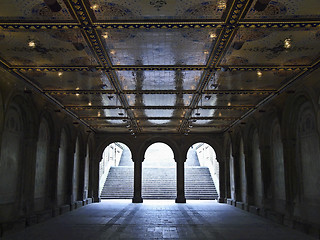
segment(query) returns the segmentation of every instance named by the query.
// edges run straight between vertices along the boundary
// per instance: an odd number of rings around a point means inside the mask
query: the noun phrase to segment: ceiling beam
[[[216,95],[229,94],[254,95],[268,95],[277,91],[273,89],[253,89],[241,90],[231,89],[229,90],[204,90],[203,89],[202,94],[212,94]],[[113,90],[63,90],[58,89],[54,90],[44,90],[42,91],[51,95],[77,95],[82,94],[87,95],[104,94],[111,95],[117,93]],[[123,90],[122,93],[125,94],[133,94],[137,95],[142,94],[150,94],[154,95],[159,94],[157,95],[168,94],[176,94],[174,95],[183,94],[193,94],[198,93],[194,90],[139,90]]]
[[[105,68],[111,68],[112,64],[111,60],[107,53],[99,35],[97,29],[93,25],[93,21],[94,17],[90,14],[93,14],[83,1],[79,0],[67,1],[69,7],[73,12],[82,27],[84,36],[90,44],[101,65]],[[134,127],[138,133],[141,131],[137,122],[135,121],[133,112],[127,108],[129,105],[125,96],[121,92],[121,86],[117,77],[117,76],[113,70],[105,70],[105,74],[106,74],[111,84],[119,97],[120,102],[123,107],[127,109],[127,114],[130,118]]]
[[[17,65],[9,67],[11,68],[9,69],[22,71],[26,72],[30,71],[45,72],[73,72],[94,71],[98,70],[103,71],[112,71],[110,70],[119,71],[201,71],[205,70],[212,71],[219,71],[223,69],[231,71],[258,71],[256,70],[265,71],[277,71],[281,70],[286,71],[307,70],[313,66],[311,65],[285,65],[281,66],[277,65],[222,65],[210,68],[203,65],[156,65],[158,66],[150,65],[130,65],[132,66],[124,65],[114,65],[108,68],[99,66],[100,65],[84,66],[15,66]]]
[[[93,21],[91,18],[91,28],[100,30],[111,29],[157,29],[180,29],[197,28],[195,29],[204,28],[224,28],[227,24],[218,19],[216,20],[189,20],[185,19],[168,21],[169,20],[137,20],[115,21]],[[320,26],[320,18],[316,19],[285,19],[281,20],[259,19],[242,19],[233,26],[244,28],[311,28]],[[71,21],[58,21],[54,22],[42,21],[27,21],[22,20],[18,21],[0,21],[0,29],[25,29],[29,30],[46,29],[75,29],[84,28],[82,23]]]
[[[256,107],[253,105],[241,105],[225,106],[219,105],[221,106],[199,106],[195,109],[213,110],[211,109],[231,110],[246,110],[251,109]],[[65,107],[66,109],[82,111],[80,110],[93,110],[114,109],[123,109],[123,107],[119,108],[119,106],[91,106],[83,105],[79,106],[73,105],[66,105]],[[150,110],[154,109],[158,110],[162,110],[183,109],[189,109],[189,107],[187,106],[130,106],[129,108],[132,110],[143,110],[147,109]]]

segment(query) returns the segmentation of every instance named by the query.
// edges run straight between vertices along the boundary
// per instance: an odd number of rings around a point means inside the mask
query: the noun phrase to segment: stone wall
[[[320,82],[318,78],[320,71],[316,70],[305,77],[303,83],[295,83],[271,101],[262,105],[246,118],[240,121],[224,133],[224,164],[228,173],[224,175],[224,182],[230,185],[225,187],[226,202],[281,223],[303,231],[315,236],[320,237],[320,222],[319,218],[320,208],[320,173],[320,142],[319,138],[320,122]]]

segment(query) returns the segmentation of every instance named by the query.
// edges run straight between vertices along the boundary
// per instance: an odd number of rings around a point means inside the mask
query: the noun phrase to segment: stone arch
[[[309,222],[320,223],[314,213],[320,211],[320,207],[317,203],[320,199],[319,185],[320,181],[319,175],[320,167],[319,154],[320,156],[320,146],[319,133],[317,124],[316,107],[313,100],[307,92],[300,92],[295,97],[292,104],[287,104],[290,109],[286,109],[292,113],[289,117],[285,119],[287,128],[285,130],[285,137],[287,138],[286,147],[292,151],[286,151],[287,166],[292,170],[288,172],[288,180],[292,186],[292,189],[290,195],[293,200],[292,204],[294,215]]]
[[[32,196],[33,182],[32,178],[29,178],[26,173],[33,172],[33,164],[29,161],[34,158],[35,149],[34,146],[34,142],[36,138],[36,127],[38,124],[36,117],[38,115],[35,109],[31,98],[20,95],[16,93],[9,96],[6,101],[6,107],[4,107],[4,126],[2,138],[7,140],[1,142],[1,151],[0,163],[7,168],[1,167],[1,177],[5,179],[0,181],[7,186],[1,185],[1,192],[10,191],[4,196],[0,196],[4,203],[5,204],[0,207],[8,205],[0,210],[3,214],[4,219],[10,220],[25,211],[27,207],[26,199]],[[22,156],[29,160],[27,161],[22,161]],[[6,189],[10,186],[10,190]],[[13,184],[8,184],[9,182]]]
[[[22,176],[22,165],[21,160],[23,152],[22,145],[24,134],[24,127],[21,110],[18,105],[14,104],[10,104],[7,109],[5,113],[4,122],[4,131],[2,137],[7,140],[2,142],[1,148],[1,152],[0,165],[1,163],[0,172],[0,215],[1,219],[9,220],[13,217],[18,213],[21,190],[22,184],[21,180],[18,176]]]
[[[180,152],[178,147],[176,143],[170,139],[165,137],[160,137],[157,136],[149,138],[142,142],[141,146],[139,149],[138,153],[139,159],[141,159],[143,161],[145,154],[146,150],[153,144],[158,142],[163,143],[169,146],[173,152],[175,161],[178,161],[180,158]]]
[[[316,117],[314,110],[310,102],[307,102],[302,105],[298,114],[298,127],[296,132],[297,136],[297,142],[298,150],[297,163],[298,169],[297,176],[301,179],[299,188],[301,189],[300,192],[301,197],[309,199],[320,199],[320,192],[319,188],[320,180],[319,176],[320,168],[320,164],[319,157],[320,153],[319,144],[319,134],[317,130]]]
[[[95,156],[98,162],[100,162],[101,161],[103,152],[108,145],[115,142],[119,142],[124,144],[129,148],[132,155],[132,159],[134,162],[134,160],[137,155],[137,149],[135,148],[135,144],[136,142],[131,140],[130,138],[129,140],[127,136],[123,136],[117,135],[119,136],[111,136],[103,140],[98,146],[95,152]]]
[[[183,147],[183,153],[186,157],[186,155],[190,147],[195,144],[198,143],[202,142],[207,144],[213,148],[216,154],[217,159],[220,164],[223,160],[224,162],[223,153],[223,140],[222,138],[217,140],[208,136],[202,135],[204,136],[190,136],[192,137],[187,139],[185,147]]]
[[[174,157],[174,153],[171,147],[165,143],[159,142],[157,142],[152,144],[146,149],[143,160],[143,168],[151,168],[168,167],[172,167],[176,166],[176,163]]]

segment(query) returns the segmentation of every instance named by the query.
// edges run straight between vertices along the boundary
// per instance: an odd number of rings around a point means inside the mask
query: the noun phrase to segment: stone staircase
[[[142,199],[176,199],[176,168],[149,168],[143,168],[142,187]],[[185,167],[185,191],[186,199],[203,199],[210,200],[217,199],[218,195],[215,187],[210,175],[208,168],[204,167]],[[132,167],[122,166],[117,167],[111,167],[106,181],[101,194],[101,199],[131,199],[133,196],[133,192],[134,172]]]

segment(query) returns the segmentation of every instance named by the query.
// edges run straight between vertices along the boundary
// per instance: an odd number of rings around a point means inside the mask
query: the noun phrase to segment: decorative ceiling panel
[[[201,107],[202,106],[231,106],[229,107],[236,105],[254,105],[256,104],[264,98],[266,97],[266,95],[260,94],[204,94],[198,105]]]
[[[268,5],[264,11],[258,11],[254,9],[255,3],[256,5],[257,0],[254,0],[250,9],[245,18],[252,19],[268,19],[272,18],[276,19],[291,18],[311,18],[320,17],[320,0],[274,0],[270,1]]]
[[[197,124],[199,124],[201,119],[201,118],[221,118],[220,121],[223,118],[228,118],[227,121],[231,121],[230,118],[233,119],[233,118],[237,119],[238,118],[242,115],[249,110],[240,110],[212,109],[194,109],[191,116],[192,119],[196,119]],[[214,119],[202,119],[203,120],[202,123],[211,121]]]
[[[121,0],[117,1],[113,0],[90,0],[90,7],[98,21],[119,20],[135,20],[158,19],[164,19],[168,20],[175,19],[221,19],[225,9],[226,9],[226,0],[200,1],[202,0],[182,0],[178,1],[172,0],[163,0],[159,1],[155,0]]]
[[[210,53],[210,49],[215,41],[217,36],[216,29],[109,29],[100,33],[108,53],[111,58],[113,65],[195,65],[204,65]]]
[[[26,66],[45,66],[64,65],[68,66],[89,65],[97,64],[90,51],[80,31],[75,29],[70,29],[66,30],[0,30],[0,49],[1,57],[13,65]]]
[[[86,117],[91,118],[89,117],[97,118],[101,117],[102,118],[106,118],[104,117],[111,118],[128,118],[124,109],[82,109],[80,110],[76,109],[72,109],[73,112],[77,114],[80,118]]]
[[[275,29],[244,29],[240,28],[231,44],[229,49],[221,62],[222,65],[268,65],[310,65],[314,60],[320,56],[319,42],[320,38],[320,31],[316,28],[299,28],[295,29],[291,28]]]
[[[224,131],[226,128],[227,130],[227,125],[209,125],[211,126],[202,127],[204,126],[198,127],[196,127],[192,128],[192,129],[189,134],[196,133],[208,133],[206,132],[214,133],[218,133]],[[187,136],[187,133],[186,134]]]
[[[121,84],[122,89],[127,90],[194,90],[200,79],[202,71],[117,71],[118,76]]]
[[[121,106],[121,105],[117,99],[113,96],[115,95],[99,94],[61,94],[57,95],[53,95],[56,99],[65,105],[70,106],[117,106]]]
[[[39,71],[33,70],[35,71],[28,71],[26,72],[22,71],[25,75],[44,90],[109,90],[113,89],[105,73],[101,71],[96,71],[94,72],[90,71],[86,71],[62,72],[64,71],[52,72]]]
[[[268,102],[283,91],[290,83],[302,81],[304,76],[318,67],[320,59],[319,37],[320,33],[320,2],[316,0],[273,0],[269,1],[221,0],[202,1],[198,0],[163,0],[159,1],[143,0],[77,0],[67,1],[57,0],[55,4],[56,9],[48,8],[42,0],[2,0],[0,4],[0,67],[9,71],[1,75],[1,84],[16,84],[17,75],[26,85],[26,94],[35,89],[45,97],[58,102],[56,111],[66,109],[74,120],[74,124],[82,123],[91,131],[99,132],[136,134],[153,132],[190,134],[194,133],[223,132],[259,108],[261,101]],[[268,1],[265,9],[260,5]]]
[[[227,71],[225,72],[221,71],[217,71],[210,81],[208,85],[208,90],[243,90],[271,90],[278,89],[282,85],[295,76],[301,72],[301,70],[291,70],[293,71],[285,70],[277,70],[269,71],[254,70],[250,71]]]
[[[130,106],[187,106],[189,105],[192,98],[192,94],[135,94],[137,95],[131,94],[127,94],[127,99]]]
[[[0,20],[15,20],[19,21],[26,20],[35,20],[50,21],[67,20],[69,21],[73,19],[68,10],[66,6],[62,0],[59,0],[58,2],[62,9],[58,12],[53,12],[49,9],[48,5],[46,5],[44,1],[38,0],[27,0],[29,1],[21,0],[0,0]]]

